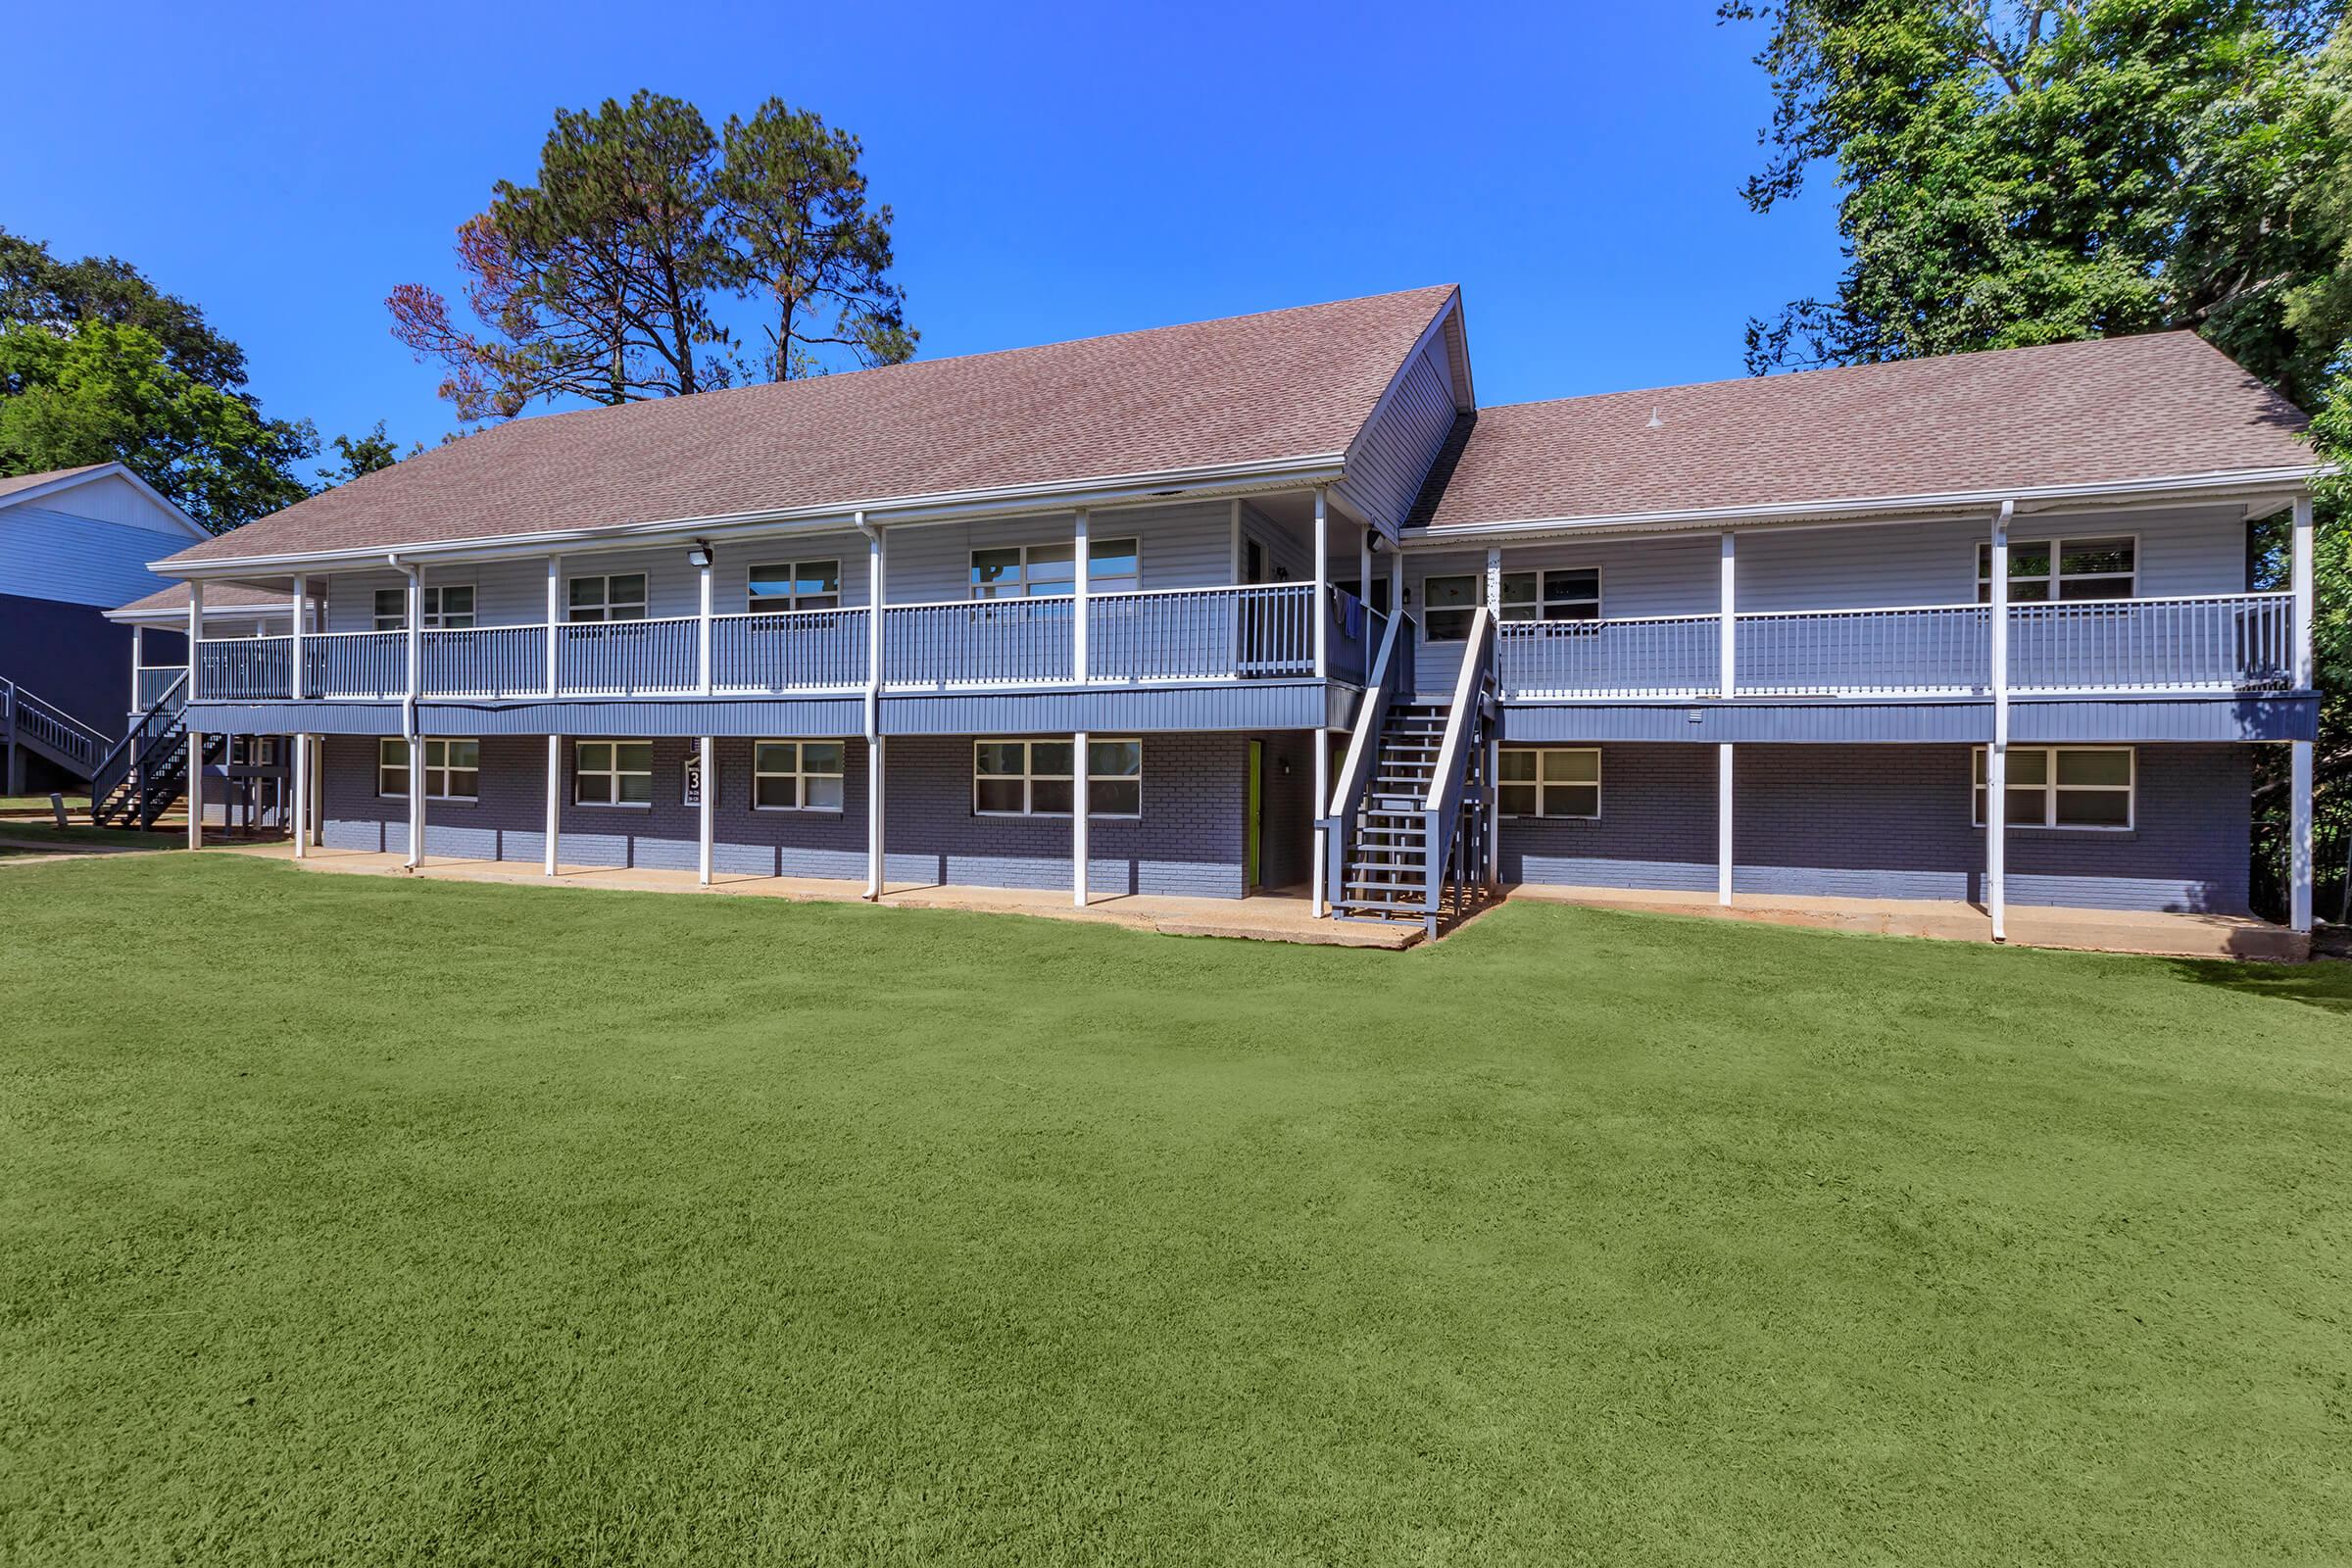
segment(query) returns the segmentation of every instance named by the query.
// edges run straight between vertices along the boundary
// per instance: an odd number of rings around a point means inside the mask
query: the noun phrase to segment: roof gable
[[[175,539],[210,537],[202,526],[118,461],[0,478],[0,511],[36,507],[40,510],[146,530]]]

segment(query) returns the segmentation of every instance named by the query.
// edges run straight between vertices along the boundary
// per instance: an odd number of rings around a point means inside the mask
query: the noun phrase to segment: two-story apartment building
[[[404,463],[157,564],[189,583],[187,729],[293,736],[298,842],[444,857],[858,880],[870,895],[909,881],[1225,896],[1295,885],[1335,915],[1434,920],[1446,895],[1499,880],[1984,902],[2232,911],[2246,906],[2252,748],[2295,750],[2297,924],[2309,924],[2310,474],[2298,415],[2191,335],[2175,334],[1479,410],[1458,291],[1439,288],[1072,343],[514,421]],[[318,607],[279,636],[214,636],[207,598],[228,585]],[[2249,528],[2277,519],[2293,533],[2291,588],[2250,592]]]

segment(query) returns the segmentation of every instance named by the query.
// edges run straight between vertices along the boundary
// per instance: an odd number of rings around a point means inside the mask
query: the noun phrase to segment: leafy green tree
[[[0,230],[0,329],[25,324],[63,331],[83,323],[102,322],[139,327],[160,342],[172,367],[196,381],[223,391],[238,392],[247,380],[243,349],[212,328],[199,309],[162,291],[128,264],[115,258],[86,257],[70,263],[57,260],[45,244]]]
[[[317,453],[316,435],[309,425],[263,419],[248,400],[193,377],[173,366],[163,342],[143,327],[92,320],[64,331],[21,325],[0,332],[0,472],[21,473],[119,460],[215,533],[281,509],[311,493],[294,466]]]
[[[1764,166],[1743,190],[1751,209],[1769,213],[1827,165],[1837,182],[1845,266],[1833,296],[1798,300],[1746,333],[1750,370],[1850,364],[2189,326],[2316,415],[2312,438],[2321,457],[2352,465],[2352,43],[2339,0],[1725,0],[1718,17],[1768,29],[1758,56],[1775,94]],[[2352,491],[2341,477],[2321,484],[2318,542],[2322,715],[2319,766],[2324,861],[2340,865],[2352,836]],[[2282,779],[2262,779],[2258,872],[2275,870],[2285,809]],[[2285,533],[2275,526],[2261,543],[2258,570],[2273,584],[2284,578]]]
[[[321,489],[333,488],[392,466],[403,457],[394,441],[387,436],[385,421],[378,419],[368,432],[362,436],[336,435],[330,444],[342,461],[337,466],[318,469]],[[420,443],[413,445],[407,456],[415,456],[423,449]]]
[[[577,398],[605,405],[822,371],[833,349],[860,364],[897,363],[914,351],[898,289],[888,281],[890,209],[868,208],[858,141],[773,99],[747,122],[730,119],[724,152],[694,105],[640,90],[628,103],[557,113],[534,185],[498,182],[489,208],[460,227],[457,254],[472,327],[460,323],[445,296],[421,284],[401,284],[387,300],[397,340],[447,368],[441,390],[465,419],[511,417],[537,399]],[[747,364],[725,311],[727,300],[757,299],[766,305],[765,351]]]

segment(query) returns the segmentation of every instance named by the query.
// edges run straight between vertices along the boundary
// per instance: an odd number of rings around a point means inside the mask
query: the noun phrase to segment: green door
[[[1252,739],[1249,744],[1246,795],[1245,839],[1245,870],[1246,888],[1254,888],[1260,885],[1263,743]]]

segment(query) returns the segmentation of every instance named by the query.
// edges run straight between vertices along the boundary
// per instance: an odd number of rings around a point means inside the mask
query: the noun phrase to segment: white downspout
[[[854,514],[854,525],[868,543],[868,670],[863,695],[863,723],[867,767],[867,877],[863,897],[870,902],[879,900],[886,888],[885,741],[879,724],[879,702],[885,667],[886,645],[884,632],[887,586],[887,541],[884,529],[871,523],[862,510]]]

